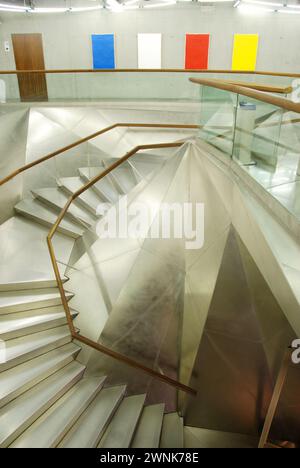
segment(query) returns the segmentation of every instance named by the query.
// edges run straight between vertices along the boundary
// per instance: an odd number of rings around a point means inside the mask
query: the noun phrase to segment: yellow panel
[[[256,67],[257,55],[259,38],[259,34],[235,34],[234,38],[234,42],[232,64],[232,70],[255,71]]]

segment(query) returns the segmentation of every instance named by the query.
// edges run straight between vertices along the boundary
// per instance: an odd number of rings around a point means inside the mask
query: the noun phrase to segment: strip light
[[[272,13],[295,14],[300,14],[300,9],[299,11],[300,6],[295,5],[286,5],[288,4],[260,1],[251,0],[247,0],[239,3],[237,2],[236,8],[243,13],[249,14]]]
[[[144,5],[144,9],[157,8],[165,7],[176,4],[177,3],[176,0],[168,0],[168,1],[152,4]]]

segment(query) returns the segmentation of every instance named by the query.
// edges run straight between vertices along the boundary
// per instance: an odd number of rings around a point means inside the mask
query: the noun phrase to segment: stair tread
[[[183,419],[176,413],[172,413],[164,415],[161,437],[160,448],[184,448],[184,436]]]
[[[50,208],[47,208],[37,201],[38,200],[28,198],[21,201],[15,206],[15,210],[19,213],[29,217],[41,223],[41,221],[47,225],[52,226],[54,225],[57,219],[57,214],[53,212]],[[60,224],[60,231],[73,236],[78,237],[82,235],[84,231],[84,229],[72,222],[64,218]]]
[[[125,398],[120,405],[101,440],[97,448],[127,448],[129,447],[134,434],[135,430],[137,424],[144,406],[146,395],[136,395]]]
[[[69,196],[62,191],[58,188],[46,188],[40,189],[32,190],[32,194],[43,202],[48,203],[53,206],[57,209],[58,213],[63,209],[69,200]],[[92,227],[96,220],[97,219],[88,212],[79,206],[76,205],[76,202],[71,204],[68,210],[68,214],[72,215],[80,221],[80,220]]]
[[[64,448],[96,448],[116,408],[119,404],[126,390],[126,386],[118,386],[103,389],[87,409],[78,420],[70,431],[62,441],[59,447]]]
[[[70,341],[71,339],[70,332],[68,326],[61,326],[52,329],[13,339],[9,340],[5,343],[6,353],[6,362],[11,361],[21,356],[26,355],[34,351],[44,347],[60,339],[70,337]],[[0,367],[1,370],[1,364]]]
[[[68,359],[72,360],[72,356],[74,356],[80,351],[80,347],[73,343],[68,343],[68,344],[48,352],[10,369],[5,371],[0,374],[0,403],[2,407],[10,397],[12,399],[27,390],[32,385],[34,385],[48,376],[47,373],[51,370],[59,370],[60,366],[64,367],[64,365],[68,364]]]
[[[105,177],[99,181],[95,185],[94,183],[94,188],[100,196],[104,197],[104,201],[115,203],[118,201],[120,193],[115,188],[110,181],[109,177]],[[105,169],[102,167],[86,167],[84,168],[80,168],[79,171],[80,176],[86,181],[88,181],[97,176]]]
[[[134,188],[137,183],[135,179],[130,165],[127,162],[122,164],[113,170],[110,174],[114,181],[117,187],[120,192],[125,194],[130,192]],[[116,160],[110,161],[105,159],[103,162],[104,167],[108,168]]]
[[[158,404],[145,407],[142,414],[131,448],[159,448],[162,427],[164,412],[165,404]]]
[[[22,311],[36,308],[45,307],[53,305],[57,305],[61,304],[61,298],[59,290],[56,288],[47,288],[45,289],[39,289],[16,291],[5,291],[0,292],[0,314],[6,314],[6,313]],[[66,292],[67,299],[71,299],[74,295],[72,293]]]
[[[82,413],[88,407],[102,387],[105,381],[105,377],[99,378],[85,378],[78,383],[61,398],[26,430],[11,446],[11,448],[54,448],[71,428]]]
[[[75,361],[70,364],[34,387],[22,395],[11,402],[0,410],[0,447],[7,447],[42,414],[46,410],[59,398],[75,384],[81,377],[85,369],[84,366]]]
[[[66,315],[63,306],[54,306],[40,309],[35,309],[22,312],[12,313],[0,316],[0,338],[5,339],[9,339],[5,335],[11,333],[16,332],[40,325],[47,324],[51,324],[51,322],[62,321],[66,320]],[[73,310],[73,316],[75,313]]]
[[[32,289],[36,289],[55,288],[57,287],[57,283],[56,279],[53,273],[53,277],[48,276],[40,274],[39,278],[35,272],[34,277],[24,279],[24,272],[20,273],[23,275],[18,278],[16,274],[20,272],[14,272],[14,278],[8,279],[7,281],[8,271],[5,275],[5,282],[0,283],[0,292],[16,291],[20,291]],[[30,275],[30,272],[26,271],[26,275]],[[64,284],[68,279],[63,279]]]
[[[96,214],[98,205],[104,202],[97,195],[93,190],[90,189],[80,195],[77,200],[81,200],[86,206],[88,208],[92,211],[93,214]],[[68,193],[72,194],[83,187],[83,184],[80,177],[69,177],[65,178],[60,178],[60,182],[62,189],[66,190]]]

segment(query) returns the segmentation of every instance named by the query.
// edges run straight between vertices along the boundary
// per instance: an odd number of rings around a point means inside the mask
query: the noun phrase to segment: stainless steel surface
[[[294,334],[289,324],[266,282],[236,232],[231,230],[224,253],[205,327],[192,375],[191,384],[199,389],[197,399],[190,400],[186,410],[185,419],[187,425],[228,432],[258,435],[263,420],[266,414],[272,393],[273,383],[278,371],[278,366],[286,349],[290,344]],[[277,344],[274,348],[274,339]]]

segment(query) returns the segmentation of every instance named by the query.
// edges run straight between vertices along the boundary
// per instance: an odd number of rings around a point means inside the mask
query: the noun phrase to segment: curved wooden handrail
[[[70,206],[78,197],[107,175],[134,155],[140,151],[152,149],[173,148],[182,146],[184,142],[177,142],[173,143],[168,143],[145,145],[140,145],[134,148],[124,156],[120,158],[97,176],[92,179],[72,195],[69,198],[66,204],[60,213],[55,223],[47,236],[47,242],[52,264],[66,315],[72,338],[77,340],[96,350],[121,362],[146,373],[156,379],[192,395],[196,395],[197,391],[190,387],[185,385],[142,364],[120,353],[114,351],[86,337],[79,334],[76,330],[73,323],[71,312],[68,301],[66,297],[62,279],[60,273],[52,241],[53,237]]]
[[[197,129],[201,127],[195,125],[173,124],[151,124],[129,123],[117,123],[102,129],[79,140],[49,154],[17,169],[10,174],[4,178],[0,180],[0,187],[6,183],[25,171],[57,156],[84,143],[97,137],[114,129],[119,128],[157,128],[180,129]]]
[[[226,91],[252,98],[292,112],[300,113],[300,103],[296,103],[290,100],[284,98],[271,95],[261,91],[259,91],[245,87],[232,84],[223,80],[211,79],[193,78],[189,78],[190,81],[197,84],[215,88]]]
[[[33,73],[54,74],[84,73],[133,73],[202,73],[207,74],[211,73],[222,74],[236,74],[261,75],[283,77],[300,78],[300,73],[286,72],[282,72],[243,70],[208,69],[185,69],[173,68],[151,69],[125,68],[120,68],[118,69],[56,69],[46,70],[48,69],[40,70],[0,70],[0,75],[12,75]]]

